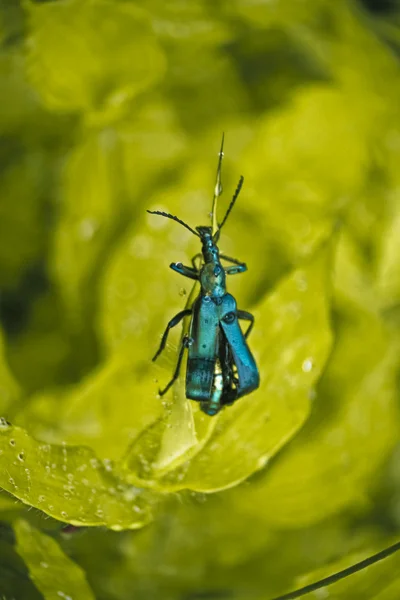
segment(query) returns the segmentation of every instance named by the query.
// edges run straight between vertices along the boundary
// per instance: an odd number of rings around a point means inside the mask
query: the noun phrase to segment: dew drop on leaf
[[[7,430],[10,426],[10,425],[4,417],[0,417],[0,431],[3,430]]]

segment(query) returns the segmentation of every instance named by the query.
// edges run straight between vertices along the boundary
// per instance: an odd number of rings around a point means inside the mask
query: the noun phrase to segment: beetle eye
[[[228,312],[223,318],[224,322],[229,324],[234,322],[236,316],[234,312]]]
[[[220,274],[221,270],[222,269],[218,266],[215,266],[214,271],[214,275],[216,276]]]

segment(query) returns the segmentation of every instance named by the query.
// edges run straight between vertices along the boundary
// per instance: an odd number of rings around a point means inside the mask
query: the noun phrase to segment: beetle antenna
[[[222,135],[221,145],[219,153],[219,157],[217,169],[216,180],[214,191],[214,195],[213,199],[211,216],[212,220],[212,234],[214,235],[218,232],[217,211],[217,202],[219,197],[223,191],[221,176],[222,166],[222,160],[224,156],[223,147],[224,149],[224,131]]]
[[[238,183],[237,187],[231,201],[226,213],[222,221],[218,226],[218,232],[221,230],[227,219],[238,197],[242,187],[244,181],[244,177],[242,176],[241,176]]]
[[[147,210],[148,213],[162,216],[169,219],[173,220],[182,225],[192,233],[198,237],[199,237],[199,234],[187,224],[176,216],[172,215],[172,214],[161,211],[155,211]]]

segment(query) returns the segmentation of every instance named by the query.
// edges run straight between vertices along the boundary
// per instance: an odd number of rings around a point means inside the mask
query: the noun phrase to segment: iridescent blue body
[[[255,390],[259,385],[259,373],[254,359],[248,347],[246,339],[252,328],[255,319],[251,314],[238,309],[234,297],[226,291],[226,275],[244,272],[247,268],[245,264],[220,253],[217,245],[221,228],[225,222],[236,200],[243,182],[241,178],[226,215],[214,234],[212,226],[200,226],[193,230],[185,223],[172,215],[158,211],[147,211],[177,221],[200,238],[202,245],[202,253],[193,258],[191,267],[178,263],[171,263],[170,268],[182,275],[200,282],[201,290],[191,308],[180,312],[170,321],[162,338],[159,349],[153,359],[154,361],[165,347],[169,330],[176,325],[186,316],[191,316],[189,331],[188,335],[183,337],[176,368],[173,378],[159,395],[164,395],[178,377],[185,347],[189,350],[186,374],[186,394],[187,398],[200,402],[201,409],[210,416],[216,414],[222,407]],[[219,166],[218,165],[216,195],[221,194],[220,178],[221,160],[223,155],[221,146]],[[240,330],[239,319],[248,320],[250,324],[245,334]],[[195,266],[196,258],[202,257],[200,269]],[[231,264],[223,267],[221,260]]]

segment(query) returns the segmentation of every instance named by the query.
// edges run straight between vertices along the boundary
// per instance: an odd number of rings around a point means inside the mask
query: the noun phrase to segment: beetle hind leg
[[[183,336],[182,342],[178,357],[176,368],[172,378],[165,388],[159,391],[160,397],[164,396],[170,388],[178,378],[180,374],[180,372],[184,351],[190,344],[190,338],[187,336]]]

